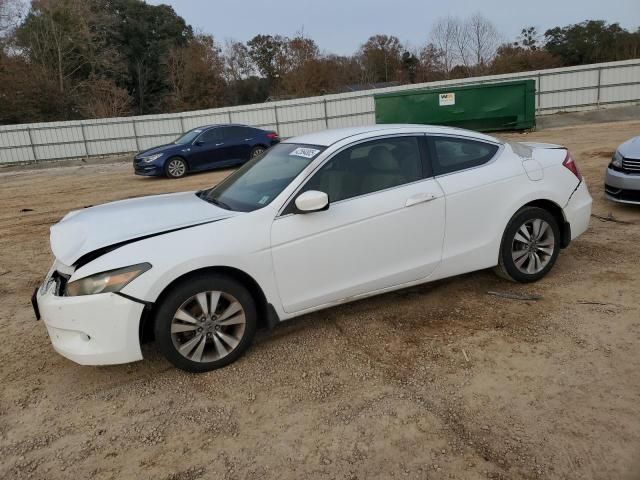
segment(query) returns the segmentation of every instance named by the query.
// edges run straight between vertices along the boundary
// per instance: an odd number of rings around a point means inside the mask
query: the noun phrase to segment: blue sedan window
[[[187,132],[181,136],[177,139],[176,139],[174,143],[184,145],[192,143],[195,139],[197,137],[202,133],[202,129],[194,129]]]
[[[223,128],[211,128],[202,134],[198,139],[199,140],[205,142],[214,142],[214,141],[218,142],[223,140]]]

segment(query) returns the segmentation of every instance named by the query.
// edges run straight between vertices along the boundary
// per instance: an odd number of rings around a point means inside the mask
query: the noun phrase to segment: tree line
[[[640,30],[628,31],[616,23],[593,20],[539,32],[535,27],[525,27],[515,41],[505,42],[491,21],[477,13],[467,18],[445,17],[435,21],[422,46],[410,47],[395,36],[382,34],[371,36],[353,55],[337,55],[321,51],[315,41],[301,32],[290,37],[278,35],[258,35],[246,42],[227,40],[221,43],[211,35],[197,32],[168,5],[149,5],[141,0],[33,0],[26,11],[22,0],[0,0],[0,124],[6,124],[175,112],[342,92],[385,84],[404,84],[620,60],[640,57]]]

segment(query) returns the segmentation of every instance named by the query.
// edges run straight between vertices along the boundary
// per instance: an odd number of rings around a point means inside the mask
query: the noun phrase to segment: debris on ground
[[[487,294],[490,295],[499,297],[513,300],[534,301],[540,300],[543,298],[542,295],[536,294],[523,293],[509,292],[487,291]]]

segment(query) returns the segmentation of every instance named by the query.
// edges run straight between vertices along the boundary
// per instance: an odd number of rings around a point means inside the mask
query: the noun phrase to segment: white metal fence
[[[541,115],[565,111],[576,111],[640,103],[640,59],[632,60],[536,71],[425,83],[343,94],[330,95],[252,105],[187,112],[178,114],[166,114],[104,119],[30,124],[0,127],[0,164],[18,163],[121,154],[138,151],[172,141],[184,131],[206,124],[242,123],[275,130],[284,138],[322,129],[371,124],[375,123],[374,94],[424,88],[435,88],[531,78],[536,81],[536,114]]]

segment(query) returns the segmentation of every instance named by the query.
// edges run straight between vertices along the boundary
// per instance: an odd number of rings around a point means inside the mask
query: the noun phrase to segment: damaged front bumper
[[[142,359],[139,337],[139,324],[145,305],[114,293],[108,293],[70,297],[60,295],[58,283],[52,280],[49,274],[42,286],[35,291],[32,300],[34,310],[43,320],[54,348],[61,355],[77,363],[84,365],[101,365],[126,363]]]

